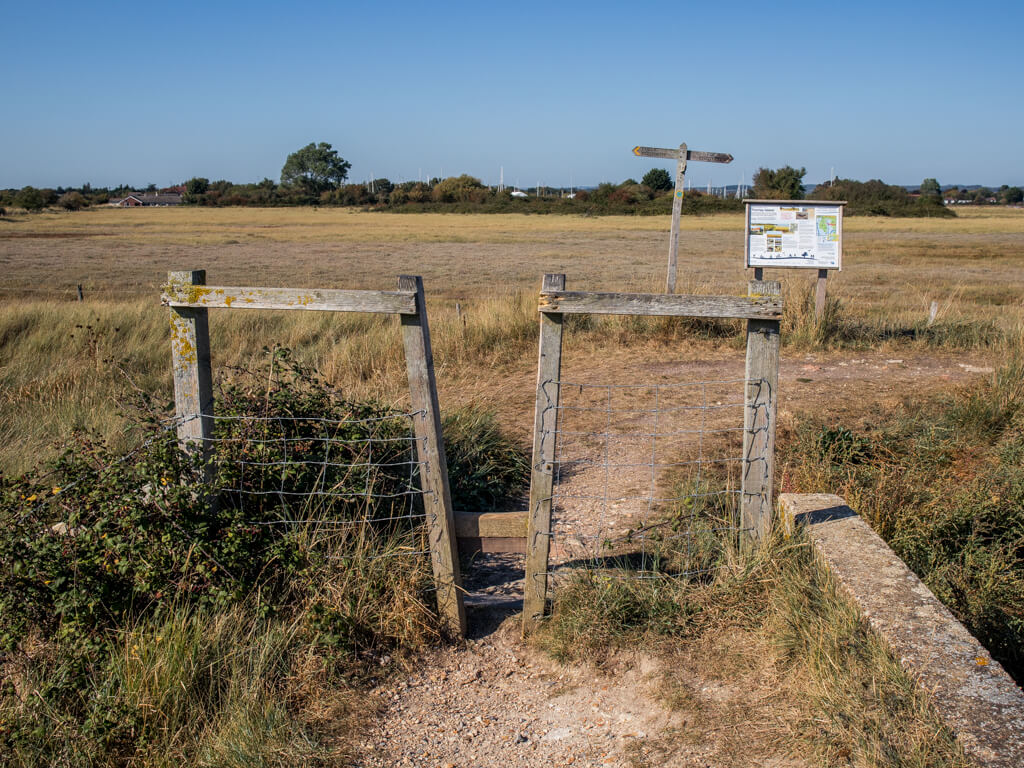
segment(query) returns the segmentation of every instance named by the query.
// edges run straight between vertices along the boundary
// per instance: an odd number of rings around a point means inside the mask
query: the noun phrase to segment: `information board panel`
[[[842,213],[844,202],[822,201],[808,201],[746,200],[745,264],[749,268],[803,268],[840,270],[842,251]]]

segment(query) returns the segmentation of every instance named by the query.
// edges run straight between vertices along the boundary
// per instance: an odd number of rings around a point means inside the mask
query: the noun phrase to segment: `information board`
[[[745,248],[746,266],[756,268],[805,268],[841,270],[842,249],[842,212],[844,203],[828,201],[781,201],[747,200],[746,205],[746,231]]]

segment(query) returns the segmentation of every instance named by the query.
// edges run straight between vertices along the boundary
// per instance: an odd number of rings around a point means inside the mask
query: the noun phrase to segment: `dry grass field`
[[[663,280],[668,221],[666,217],[595,217],[362,213],[339,209],[104,209],[0,218],[0,468],[24,471],[80,427],[114,437],[124,424],[120,406],[135,387],[170,400],[166,313],[159,305],[159,287],[170,269],[205,268],[210,284],[306,287],[392,288],[399,273],[423,275],[428,296],[442,393],[450,406],[473,401],[497,407],[513,432],[524,437],[529,423],[536,325],[534,296],[543,272],[566,272],[571,289],[659,291]],[[767,275],[784,281],[789,302],[787,344],[818,351],[913,349],[992,357],[1020,332],[1024,318],[1024,209],[969,209],[953,220],[852,218],[846,222],[844,270],[829,279],[830,316],[838,325],[824,335],[809,322],[805,303],[812,276],[796,269]],[[215,366],[246,366],[266,345],[283,344],[354,395],[400,399],[404,371],[395,321],[369,317],[214,311],[212,321]],[[683,217],[680,256],[680,291],[741,294],[749,276],[742,267],[742,221],[738,215]],[[611,318],[576,328],[583,338],[568,348],[569,357],[604,365],[612,356],[642,359],[716,354],[735,341],[706,339],[671,324]],[[939,305],[934,329],[924,329],[932,301]],[[75,285],[83,284],[86,301],[74,302]]]
[[[565,272],[571,289],[656,291],[662,289],[668,218],[363,213],[334,209],[237,209],[96,210],[0,218],[0,473],[13,476],[55,456],[77,430],[90,430],[119,447],[132,441],[121,434],[137,416],[130,403],[144,392],[162,409],[172,400],[167,312],[158,301],[167,270],[206,268],[209,284],[308,287],[393,288],[400,273],[424,276],[442,409],[474,405],[493,411],[512,440],[528,447],[536,376],[536,292],[544,272]],[[873,498],[889,499],[914,520],[876,512],[896,541],[938,541],[927,524],[942,507],[910,504],[942,474],[955,491],[984,467],[1006,474],[963,436],[987,424],[979,440],[993,442],[1024,409],[1020,375],[966,397],[944,430],[949,446],[927,428],[912,450],[940,454],[911,485],[889,432],[870,431],[914,401],[933,403],[1019,353],[1024,325],[1024,210],[976,209],[951,220],[848,219],[843,272],[829,279],[830,303],[822,323],[810,311],[811,273],[793,271],[767,275],[783,281],[786,304],[780,377],[780,486],[787,490],[842,490],[871,514]],[[724,765],[746,765],[751,754],[785,756],[783,765],[967,765],[926,699],[801,547],[790,541],[753,561],[728,564],[713,581],[668,596],[651,580],[598,580],[561,592],[544,646],[560,658],[640,651],[664,654],[664,690],[643,694],[690,724],[683,733],[638,742],[632,765],[665,764],[699,747]],[[114,643],[113,664],[94,700],[128,701],[129,711],[183,713],[180,720],[153,720],[167,755],[226,754],[240,746],[294,764],[309,764],[307,729],[339,759],[374,718],[425,738],[452,728],[431,721],[441,694],[465,698],[466,649],[445,649],[451,670],[438,661],[426,669],[426,713],[413,728],[403,707],[384,709],[390,684],[409,687],[398,670],[374,687],[341,688],[313,663],[322,657],[294,639],[299,624],[252,621],[237,607],[211,618],[185,610],[142,621]],[[215,376],[266,363],[268,346],[286,346],[348,397],[402,403],[406,387],[400,332],[395,317],[213,310],[210,320]],[[739,323],[695,323],[663,318],[573,318],[567,325],[563,378],[596,383],[702,381],[742,377],[743,349]],[[748,276],[742,268],[742,219],[727,215],[683,219],[680,290],[742,295]],[[928,583],[935,589],[966,584],[974,602],[955,608],[975,631],[997,612],[1020,615],[1019,564],[991,556],[986,562],[1005,575],[979,587],[956,579],[982,570],[956,553],[960,534],[949,536],[948,568]],[[0,712],[0,721],[34,724],[20,755],[24,765],[54,764],[47,750],[79,748],[60,733],[47,743],[54,716],[26,696]],[[246,693],[223,703],[178,681],[222,658],[231,659],[231,681]],[[284,648],[293,648],[287,691],[298,715],[264,707],[267,690],[279,699],[281,672],[260,660],[290,658]],[[1016,624],[986,629],[1005,662],[1020,652]],[[583,695],[623,679],[571,668]],[[862,477],[835,463],[820,434],[859,460]],[[757,724],[756,739],[724,737],[722,723]],[[550,696],[546,677],[530,674],[537,696],[527,708],[541,708]],[[186,660],[160,678],[141,674],[171,658]],[[978,505],[971,486],[953,511],[973,515]],[[819,431],[818,423],[858,427],[858,436]],[[513,659],[542,659],[515,639]],[[382,764],[397,764],[399,756],[382,752]],[[485,702],[507,709],[487,688]],[[82,284],[86,301],[75,302],[75,285]],[[969,553],[991,555],[984,541]],[[992,478],[978,474],[987,497]],[[356,599],[342,589],[339,605]],[[731,686],[743,695],[720,697]]]

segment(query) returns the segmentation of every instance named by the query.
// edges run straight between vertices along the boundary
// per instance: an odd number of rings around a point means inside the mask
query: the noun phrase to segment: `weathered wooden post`
[[[545,611],[552,526],[552,501],[554,466],[560,396],[560,379],[562,344],[563,314],[559,312],[546,312],[542,303],[540,310],[540,328],[538,370],[527,538],[527,556],[525,574],[523,614],[523,633],[527,634],[537,627]],[[565,291],[565,274],[548,274],[543,277],[542,291]]]
[[[815,296],[815,320],[820,323],[823,319],[826,302],[826,285],[828,274],[828,269],[819,269],[817,276]]]
[[[170,313],[172,364],[178,437],[183,449],[191,451],[200,450],[205,453],[209,450],[213,429],[213,404],[208,311],[204,308],[171,306]],[[166,293],[195,291],[195,287],[204,286],[206,281],[205,270],[169,272]]]
[[[734,159],[730,154],[689,151],[685,142],[676,150],[671,149],[637,146],[632,149],[635,156],[668,159],[676,159],[677,163],[669,246],[666,293],[674,293],[676,289],[678,245],[682,202],[684,193],[685,174],[688,160],[721,163],[729,163]]]
[[[741,526],[744,547],[766,541],[771,532],[772,518],[772,504],[780,338],[780,319],[747,319],[747,328],[742,490],[741,497]],[[780,296],[781,283],[772,281],[750,281],[748,292],[749,296]]]
[[[77,302],[83,302],[84,300],[83,289],[81,284],[77,284]]]
[[[441,422],[422,278],[404,275],[399,277],[399,291],[415,291],[415,314],[401,314],[401,321],[410,390],[414,429],[426,517],[433,572],[436,586],[439,614],[449,633],[457,637],[465,636],[467,627],[451,497],[445,451],[441,430]]]

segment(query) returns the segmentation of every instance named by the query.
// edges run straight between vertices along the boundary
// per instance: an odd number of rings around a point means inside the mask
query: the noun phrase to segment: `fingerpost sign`
[[[675,293],[676,284],[678,244],[681,208],[684,191],[684,179],[688,160],[718,163],[731,163],[733,159],[732,154],[688,150],[686,143],[683,143],[676,149],[635,146],[632,151],[635,156],[677,160],[677,168],[673,201],[672,223],[670,236],[666,293]]]

